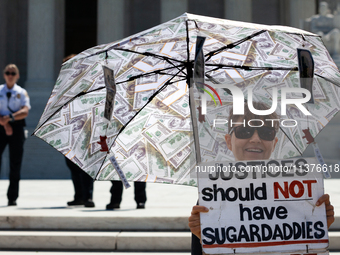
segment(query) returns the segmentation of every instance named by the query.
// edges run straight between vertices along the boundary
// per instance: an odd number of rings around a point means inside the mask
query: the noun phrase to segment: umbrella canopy
[[[217,105],[214,101],[214,94],[207,98],[207,112],[204,119],[195,124],[196,120],[202,114],[197,110],[192,114],[190,108],[195,101],[189,91],[192,86],[194,59],[199,59],[196,47],[197,38],[205,38],[200,59],[204,60],[204,77],[215,83],[225,82],[232,84],[243,92],[246,100],[250,98],[250,91],[253,101],[265,102],[270,107],[275,97],[274,88],[278,91],[278,102],[280,102],[282,88],[300,88],[297,48],[302,47],[308,48],[314,60],[314,75],[312,91],[314,103],[305,106],[312,115],[304,115],[296,105],[287,105],[287,115],[281,119],[296,119],[298,124],[294,127],[281,127],[277,135],[279,139],[271,158],[287,158],[301,155],[308,143],[302,130],[309,129],[312,137],[316,136],[338,111],[340,107],[338,81],[340,74],[319,36],[294,28],[278,26],[268,26],[186,14],[155,27],[119,41],[94,47],[83,52],[63,64],[58,78],[34,134],[52,146],[97,180],[120,180],[116,167],[121,169],[127,180],[196,185],[195,165],[198,151],[202,162],[222,160],[233,160],[233,155],[227,148],[224,136],[227,131],[223,126],[218,128],[214,127],[214,119],[226,118],[234,99],[228,90],[217,87],[211,89],[220,97]],[[107,91],[104,83],[114,83],[115,94],[112,118],[108,121],[103,117],[111,112],[105,111]],[[108,81],[104,75],[103,66],[114,71],[114,81]],[[200,105],[202,93],[195,88],[196,107]],[[103,151],[105,141],[101,141],[101,137],[107,136],[108,152]],[[301,93],[291,93],[288,98],[301,98]],[[194,135],[199,141],[199,150],[195,148]],[[113,165],[109,159],[113,158]]]

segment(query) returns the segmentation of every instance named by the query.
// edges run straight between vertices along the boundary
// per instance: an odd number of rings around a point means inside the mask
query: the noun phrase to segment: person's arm
[[[14,118],[14,120],[20,120],[24,119],[28,116],[29,110],[30,109],[26,106],[23,106],[20,110],[12,114],[12,115]]]
[[[14,119],[14,121],[21,120],[27,117],[29,112],[29,108],[27,106],[23,106],[21,109],[14,113],[12,113],[12,115]],[[5,125],[12,120],[10,116],[11,115],[8,115],[0,117],[0,125]]]
[[[195,205],[197,206],[193,206],[191,213],[191,215],[189,218],[189,222],[188,224],[191,232],[195,235],[200,239],[201,239],[201,231],[200,216],[200,212],[205,213],[209,211],[209,209],[203,206]]]
[[[9,116],[0,116],[0,125],[4,126],[7,125],[10,120]]]
[[[323,203],[325,203],[326,213],[327,221],[327,225],[328,229],[334,221],[335,220],[334,215],[334,207],[331,205],[330,200],[330,196],[327,194],[325,194],[321,196],[316,203],[316,206],[320,206]]]

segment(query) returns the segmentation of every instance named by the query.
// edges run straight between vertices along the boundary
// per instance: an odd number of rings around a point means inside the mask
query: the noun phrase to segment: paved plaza
[[[197,188],[185,186],[149,183],[147,185],[147,201],[145,210],[137,210],[132,187],[123,191],[123,199],[120,210],[108,211],[104,208],[110,200],[110,192],[111,182],[94,182],[94,196],[95,208],[75,207],[67,207],[65,203],[73,199],[73,186],[71,180],[21,180],[20,185],[20,194],[17,207],[8,207],[6,196],[8,180],[0,180],[0,237],[0,247],[4,244],[11,246],[10,251],[0,251],[0,254],[9,255],[20,254],[24,255],[39,254],[48,255],[71,254],[105,254],[112,253],[118,255],[176,254],[183,255],[190,255],[190,235],[187,220],[192,207],[197,201]],[[331,201],[335,208],[335,213],[340,212],[340,179],[335,179],[325,180],[325,191],[331,195]],[[336,216],[336,222],[332,225],[333,247],[331,255],[340,255],[335,251],[340,251],[339,240],[340,218]],[[93,250],[89,252],[86,247],[94,247],[92,242],[94,238],[98,238],[99,245],[103,245],[105,250]],[[60,250],[60,245],[71,249]],[[123,245],[135,243],[133,247]],[[73,248],[79,246],[79,251]],[[178,250],[172,250],[173,246]]]
[[[8,180],[0,180],[0,215],[49,215],[82,216],[86,215],[97,216],[147,216],[153,216],[157,217],[164,216],[189,216],[191,211],[192,206],[196,203],[198,197],[197,188],[187,186],[151,183],[147,183],[147,201],[145,210],[136,210],[136,205],[134,198],[133,186],[123,192],[123,199],[121,205],[121,209],[113,211],[106,211],[105,206],[110,202],[110,192],[111,182],[94,182],[94,194],[93,196],[96,208],[72,207],[67,207],[66,202],[73,200],[74,191],[71,180],[21,180],[20,185],[20,193],[17,207],[7,207],[7,202],[6,195],[8,184]],[[331,194],[331,201],[335,208],[336,214],[340,212],[340,179],[325,180],[325,192]]]
[[[96,208],[74,207],[67,207],[67,201],[73,200],[74,191],[72,181],[70,180],[20,180],[20,189],[17,207],[7,207],[7,200],[6,196],[8,184],[8,180],[0,180],[0,215],[42,215],[89,216],[133,216],[131,215],[140,216],[190,216],[191,208],[196,202],[198,197],[197,188],[186,186],[150,183],[147,184],[147,201],[145,210],[136,210],[136,204],[134,200],[134,190],[133,186],[123,191],[123,197],[120,210],[108,211],[105,208],[110,201],[110,192],[111,182],[95,182],[93,198]]]

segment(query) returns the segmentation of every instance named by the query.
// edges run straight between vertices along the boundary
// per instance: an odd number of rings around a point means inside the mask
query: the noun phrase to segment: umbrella
[[[190,185],[197,185],[195,167],[196,163],[234,159],[223,137],[227,130],[225,126],[214,126],[215,121],[226,119],[230,108],[236,101],[232,91],[242,91],[245,101],[261,101],[270,106],[275,101],[281,111],[286,107],[286,115],[281,115],[281,125],[278,134],[279,141],[271,158],[288,158],[301,155],[310,142],[305,137],[315,137],[339,110],[339,72],[319,36],[299,29],[279,26],[269,26],[212,18],[185,13],[180,17],[119,41],[94,47],[83,52],[63,64],[58,78],[34,134],[52,146],[80,167],[96,180],[116,180],[157,182]],[[305,115],[297,104],[279,105],[281,101],[302,98],[301,87],[314,96],[304,107],[311,115]],[[312,82],[312,86],[300,81],[301,68],[309,61],[298,62],[300,56],[307,58],[309,53],[312,57],[313,71],[304,72]],[[221,83],[228,84],[230,89],[223,87]],[[203,114],[202,101],[206,108]],[[294,119],[298,125],[290,124]],[[308,49],[306,54],[303,49]]]

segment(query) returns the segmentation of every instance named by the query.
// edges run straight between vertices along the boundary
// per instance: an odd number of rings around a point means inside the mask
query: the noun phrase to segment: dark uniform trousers
[[[112,183],[111,190],[110,188],[111,198],[111,202],[109,203],[116,204],[120,204],[122,199],[123,187],[123,185],[121,181],[111,181]],[[137,204],[140,203],[145,203],[146,201],[146,183],[144,182],[134,182],[134,192],[135,196],[134,198]]]
[[[191,235],[191,255],[202,255],[203,251],[202,252],[202,248],[200,240],[196,235],[192,234]],[[199,205],[199,201],[197,201],[196,205]]]
[[[202,247],[200,241],[200,239],[196,236],[193,234],[192,233],[191,242],[191,255],[202,255]]]
[[[14,123],[10,123],[13,129],[13,133],[11,136],[7,136],[5,132],[4,127],[0,124],[0,169],[1,171],[2,155],[6,146],[9,145],[10,170],[9,179],[10,182],[7,194],[8,200],[15,201],[18,197],[19,191],[19,187],[20,173],[22,162],[24,148],[23,148],[25,140],[24,130],[24,126],[20,123],[16,124]]]
[[[92,201],[93,193],[93,181],[92,177],[91,177],[78,166],[75,164],[70,160],[66,158],[66,163],[71,172],[72,181],[74,186],[75,191],[74,200],[78,201],[82,201],[87,202],[90,198]]]

